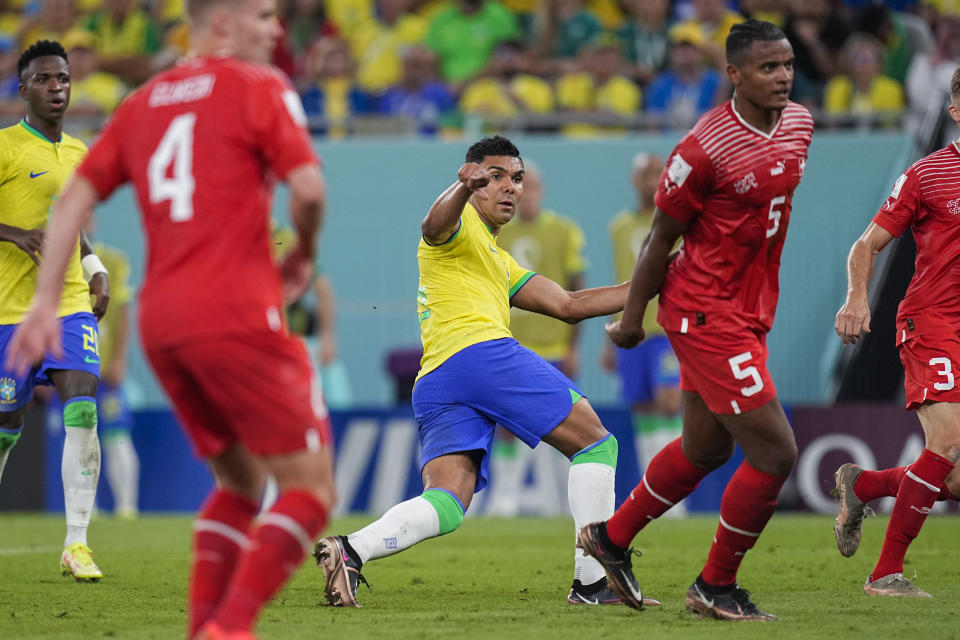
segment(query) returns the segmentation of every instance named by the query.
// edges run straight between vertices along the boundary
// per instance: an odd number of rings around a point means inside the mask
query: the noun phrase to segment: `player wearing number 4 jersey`
[[[736,583],[738,567],[774,512],[780,489],[796,461],[796,444],[766,367],[766,335],[772,325],[777,302],[780,257],[790,216],[792,195],[802,176],[813,127],[808,111],[787,99],[793,79],[793,49],[782,32],[770,23],[751,20],[734,26],[726,42],[727,73],[736,91],[733,99],[705,114],[671,154],[659,185],[652,228],[639,255],[623,317],[606,330],[619,347],[631,348],[644,338],[642,320],[647,304],[659,290],[659,319],[680,361],[683,396],[683,432],[653,458],[640,483],[609,521],[586,526],[579,534],[580,543],[606,566],[611,585],[624,599],[633,576],[625,562],[631,541],[642,528],[692,492],[702,478],[729,458],[737,442],[747,458],[731,479],[722,498],[720,521],[705,567],[686,595],[686,607],[699,615],[732,620],[770,620],[776,618],[760,610]],[[684,243],[671,261],[670,253],[680,235]]]
[[[960,311],[957,295],[960,279],[960,150],[956,142],[916,162],[897,180],[888,199],[850,251],[848,262],[848,295],[836,318],[835,329],[845,344],[853,344],[871,326],[867,290],[875,258],[892,240],[911,228],[917,245],[916,270],[896,316],[896,343],[905,372],[906,408],[917,411],[927,445],[912,465],[881,471],[866,471],[853,464],[842,465],[836,474],[837,493],[842,505],[835,524],[836,542],[843,556],[853,555],[859,543],[865,503],[882,496],[897,496],[879,559],[863,588],[867,594],[889,596],[932,597],[902,576],[906,549],[919,532],[935,501],[960,497],[960,473],[955,466],[960,456],[960,391],[956,378],[960,361]],[[960,127],[960,67],[951,78],[949,115]]]
[[[22,367],[47,348],[59,348],[52,320],[68,252],[95,205],[128,180],[135,185],[148,242],[148,263],[139,305],[142,344],[196,450],[210,464],[218,483],[195,522],[188,609],[190,638],[249,638],[258,612],[303,560],[305,552],[324,525],[334,494],[329,450],[329,423],[302,343],[288,334],[281,318],[285,293],[297,298],[311,282],[317,234],[326,194],[296,92],[274,68],[248,61],[267,61],[280,32],[273,0],[189,0],[193,57],[146,83],[120,106],[57,203],[34,302],[11,348],[14,364]],[[278,268],[272,262],[269,213],[274,176],[290,184],[292,218],[299,240]],[[267,473],[276,477],[280,495],[273,507],[254,522]]]

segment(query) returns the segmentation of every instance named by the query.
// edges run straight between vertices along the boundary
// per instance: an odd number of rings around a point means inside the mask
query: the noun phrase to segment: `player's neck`
[[[24,118],[26,122],[32,129],[41,134],[49,141],[55,143],[61,141],[62,131],[62,119],[55,122],[49,122],[40,118],[36,114],[28,112]]]
[[[762,107],[742,97],[739,93],[735,93],[733,99],[733,108],[745,123],[766,134],[770,134],[776,127],[780,120],[782,110]]]

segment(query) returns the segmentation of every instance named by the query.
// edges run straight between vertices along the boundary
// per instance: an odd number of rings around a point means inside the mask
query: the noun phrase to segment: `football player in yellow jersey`
[[[96,396],[100,364],[98,324],[92,310],[102,317],[110,297],[105,268],[84,239],[76,249],[67,275],[59,312],[63,333],[63,358],[48,355],[40,365],[21,376],[6,365],[6,352],[14,332],[29,307],[33,296],[49,210],[61,187],[86,153],[86,145],[62,132],[62,119],[70,98],[70,76],[66,53],[58,42],[39,41],[24,51],[18,62],[20,94],[27,104],[27,115],[16,125],[0,130],[0,472],[23,429],[23,407],[31,400],[34,384],[54,385],[64,406],[63,413],[66,435],[61,468],[65,499],[67,531],[60,572],[81,581],[98,581],[103,575],[93,560],[86,536],[95,496],[100,467],[100,450],[97,432]],[[91,309],[90,294],[96,295],[96,304]]]
[[[418,249],[420,276],[418,307],[424,354],[412,397],[419,428],[424,494],[390,508],[379,520],[348,536],[327,536],[317,543],[314,554],[325,573],[327,603],[337,606],[357,606],[356,589],[363,563],[391,555],[427,539],[451,532],[459,526],[475,492],[485,487],[495,423],[503,426],[532,448],[542,440],[571,459],[568,495],[575,524],[588,523],[613,512],[617,445],[577,386],[567,376],[513,339],[508,328],[510,305],[573,323],[621,310],[628,290],[626,284],[569,292],[550,279],[524,269],[496,243],[500,228],[513,217],[523,189],[524,167],[517,148],[503,136],[482,139],[470,147],[456,181],[440,195],[421,224],[422,237]],[[604,568],[577,550],[573,586],[567,598],[571,604],[615,604],[620,601],[607,587]]]
[[[643,326],[647,339],[632,349],[616,348],[611,341],[605,341],[602,364],[606,370],[620,374],[621,396],[631,409],[637,449],[642,469],[646,469],[651,459],[667,444],[679,436],[682,429],[680,377],[679,363],[663,330],[657,322],[657,305],[653,300],[644,314]],[[609,225],[613,250],[615,277],[630,279],[641,246],[651,228],[654,208],[654,197],[664,165],[663,159],[653,154],[638,153],[633,160],[632,182],[637,198],[637,210],[621,212]],[[668,513],[673,517],[683,516],[684,503],[678,503]]]

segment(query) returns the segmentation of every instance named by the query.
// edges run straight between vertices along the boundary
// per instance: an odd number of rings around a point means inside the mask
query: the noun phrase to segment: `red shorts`
[[[159,380],[166,391],[198,455],[204,458],[218,455],[235,443],[242,443],[252,452],[259,455],[279,455],[304,450],[316,450],[332,441],[329,419],[318,381],[314,380],[305,346],[301,340],[279,333],[263,332],[154,350],[145,344],[146,354]]]
[[[694,392],[701,396],[710,411],[716,414],[738,414],[758,408],[776,398],[776,390],[766,366],[768,353],[764,334],[758,335],[749,331],[735,332],[698,332],[684,333],[668,331],[667,335],[680,363],[680,386],[682,390]]]
[[[956,378],[960,364],[960,342],[955,335],[941,336],[926,335],[913,337],[899,345],[899,352],[905,373],[906,409],[912,410],[929,401],[936,402],[960,402],[960,392]]]

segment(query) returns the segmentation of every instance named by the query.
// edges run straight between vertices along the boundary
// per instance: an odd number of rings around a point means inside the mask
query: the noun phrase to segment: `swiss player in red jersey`
[[[323,214],[325,188],[297,94],[279,72],[258,62],[267,60],[279,33],[273,0],[189,0],[193,57],[149,81],[122,104],[57,202],[33,305],[11,347],[13,363],[22,367],[59,348],[56,309],[69,252],[95,204],[128,180],[135,185],[148,242],[148,263],[140,303],[140,330],[145,351],[200,456],[208,459],[218,484],[195,521],[192,571],[190,581],[188,638],[248,638],[261,608],[288,579],[322,529],[335,499],[329,450],[329,422],[302,343],[288,335],[282,317],[284,291],[297,296],[310,284],[318,228]],[[271,258],[269,214],[274,178],[287,181],[291,194],[291,216],[300,241],[277,269]],[[275,476],[281,494],[274,506],[253,525],[267,473]]]
[[[879,560],[864,586],[865,593],[884,596],[933,597],[902,576],[905,554],[937,499],[957,499],[960,494],[960,473],[955,466],[960,456],[960,388],[956,379],[960,362],[960,302],[958,298],[960,254],[960,148],[956,142],[916,162],[895,182],[892,192],[861,237],[853,244],[847,261],[848,295],[836,318],[835,329],[845,345],[855,343],[862,333],[871,331],[867,291],[875,258],[892,240],[911,228],[917,245],[915,273],[898,310],[896,343],[905,372],[906,409],[916,411],[925,436],[925,448],[910,466],[871,472],[849,462],[836,471],[836,488],[842,505],[834,526],[837,545],[843,555],[851,557],[859,545],[865,503],[882,496],[896,495],[896,502],[890,518]],[[951,78],[949,115],[960,125],[960,67]]]
[[[705,114],[674,150],[661,177],[652,228],[639,254],[622,320],[606,327],[612,341],[622,348],[632,348],[643,339],[642,318],[649,300],[659,291],[659,319],[680,361],[683,396],[683,435],[655,455],[639,484],[608,522],[590,524],[579,532],[579,543],[606,567],[610,585],[629,604],[636,607],[637,582],[633,574],[628,547],[639,530],[692,492],[703,477],[730,458],[736,442],[746,457],[723,493],[720,521],[705,567],[686,594],[686,607],[701,616],[733,620],[771,620],[777,618],[760,610],[735,580],[744,555],[755,543],[775,509],[780,490],[795,462],[798,449],[766,366],[766,335],[772,325],[777,301],[780,257],[790,216],[792,195],[802,176],[813,127],[808,111],[788,98],[793,78],[794,51],[783,33],[770,23],[752,20],[734,26],[726,40],[727,74],[736,91],[733,99]],[[680,235],[684,243],[674,257],[670,253]]]

